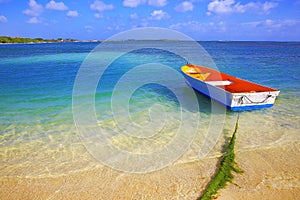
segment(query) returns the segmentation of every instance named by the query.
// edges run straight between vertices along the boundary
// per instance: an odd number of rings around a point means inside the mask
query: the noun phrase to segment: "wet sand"
[[[203,191],[214,173],[216,169],[217,157],[212,157],[200,161],[173,165],[159,171],[146,174],[127,174],[105,167],[83,171],[61,176],[28,178],[24,177],[1,177],[1,186],[0,193],[1,199],[196,199]],[[236,160],[239,165],[245,172],[242,174],[236,174],[234,180],[234,184],[229,184],[226,188],[221,190],[217,199],[297,199],[300,195],[300,142],[289,142],[283,145],[261,149],[236,150]]]
[[[234,179],[234,184],[229,184],[226,188],[221,190],[219,199],[268,199],[298,199],[300,195],[300,151],[299,153],[300,146],[299,142],[292,142],[283,146],[274,148],[270,148],[252,151],[240,152],[235,153],[237,157],[236,159],[240,166],[246,173],[236,175]]]

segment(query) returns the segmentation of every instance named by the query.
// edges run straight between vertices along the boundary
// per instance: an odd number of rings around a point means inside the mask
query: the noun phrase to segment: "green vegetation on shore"
[[[224,150],[224,155],[221,157],[218,170],[213,178],[207,187],[202,196],[197,199],[200,200],[210,200],[214,198],[215,198],[218,193],[218,190],[225,187],[227,183],[228,182],[232,183],[232,179],[234,178],[233,172],[239,173],[243,173],[244,172],[240,169],[239,169],[235,161],[234,144],[235,146],[236,135],[238,128],[238,121],[239,117],[238,117],[236,122],[235,129],[228,145],[225,145]]]
[[[34,39],[30,38],[17,37],[1,36],[0,37],[0,43],[36,43],[53,42],[74,42],[78,40],[70,39],[64,39],[60,38],[56,39],[51,39],[35,38]]]

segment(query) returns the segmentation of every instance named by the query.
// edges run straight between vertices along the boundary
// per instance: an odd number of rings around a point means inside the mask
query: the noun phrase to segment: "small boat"
[[[220,103],[224,105],[229,109],[235,111],[240,111],[271,107],[274,103],[276,98],[279,94],[280,91],[275,89],[264,86],[251,82],[232,76],[226,74],[206,67],[187,64],[188,65],[182,66],[181,70],[185,78],[188,85],[197,91]]]

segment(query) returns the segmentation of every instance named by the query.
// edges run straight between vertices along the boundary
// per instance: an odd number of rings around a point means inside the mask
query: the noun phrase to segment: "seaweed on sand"
[[[239,116],[238,116],[235,127],[235,129],[228,145],[225,144],[223,152],[223,156],[220,158],[219,165],[218,169],[213,178],[208,185],[202,196],[197,199],[200,200],[209,200],[215,198],[218,193],[218,190],[225,187],[227,183],[228,182],[232,183],[234,176],[232,172],[240,173],[244,172],[240,169],[239,169],[235,160],[234,146],[235,146],[236,135],[238,128],[238,124]]]

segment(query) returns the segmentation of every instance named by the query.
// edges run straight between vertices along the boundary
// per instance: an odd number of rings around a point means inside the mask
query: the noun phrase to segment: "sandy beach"
[[[207,173],[213,175],[216,168],[217,158],[209,158],[195,162],[180,164],[176,164],[156,172],[145,174],[130,174],[122,173],[107,167],[78,172],[67,175],[52,177],[19,178],[17,177],[1,177],[1,188],[0,193],[1,199],[196,199],[204,190],[211,177],[206,176]],[[297,199],[300,194],[300,166],[299,168],[300,152],[296,150],[300,148],[300,142],[292,142],[278,147],[272,147],[263,149],[240,151],[236,152],[236,160],[239,165],[245,172],[242,174],[235,175],[234,184],[230,184],[224,189],[220,191],[218,199]]]
[[[121,172],[102,165],[88,154],[84,146],[71,135],[72,145],[68,148],[56,149],[43,149],[39,152],[33,149],[26,152],[27,146],[23,148],[7,150],[6,155],[12,154],[12,157],[2,157],[2,161],[7,159],[11,164],[2,165],[0,199],[197,199],[204,191],[217,169],[217,164],[220,157],[220,148],[224,143],[224,137],[229,137],[233,131],[235,120],[235,115],[231,115],[226,122],[225,132],[213,150],[204,159],[191,159],[200,148],[199,146],[202,136],[198,135],[188,151],[179,160],[163,169],[149,173],[136,174]],[[299,165],[300,155],[300,141],[297,129],[298,125],[292,118],[288,120],[278,116],[275,121],[274,115],[264,116],[262,112],[260,118],[255,119],[253,113],[247,112],[240,115],[239,126],[235,147],[236,161],[244,173],[235,175],[233,182],[228,184],[226,188],[220,190],[218,198],[223,200],[232,199],[279,199],[296,199],[300,194],[300,169]],[[24,162],[12,164],[14,159]],[[59,136],[55,141],[62,141]],[[29,146],[37,146],[38,144],[33,143]],[[259,126],[259,129],[253,128]],[[264,121],[257,120],[264,119]]]

